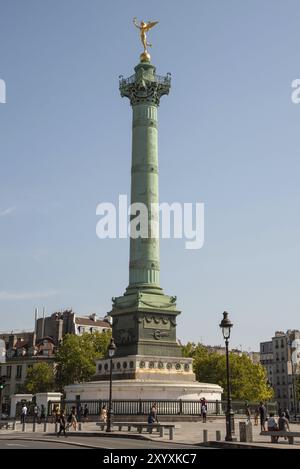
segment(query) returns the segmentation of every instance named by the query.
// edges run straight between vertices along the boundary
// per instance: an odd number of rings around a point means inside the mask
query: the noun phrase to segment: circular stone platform
[[[207,383],[178,381],[168,382],[144,380],[123,380],[113,380],[112,391],[114,400],[138,399],[161,400],[198,400],[204,396],[207,400],[221,400],[221,396],[223,390],[219,385]],[[80,400],[106,400],[109,396],[109,381],[94,381],[86,383],[69,385],[65,387],[66,397],[67,400],[75,400],[76,396],[80,395]]]

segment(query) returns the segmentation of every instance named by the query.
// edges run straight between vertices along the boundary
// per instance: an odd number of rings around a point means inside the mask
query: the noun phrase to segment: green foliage
[[[232,399],[250,401],[264,401],[273,398],[273,390],[267,383],[267,378],[265,369],[259,364],[254,364],[246,354],[238,355],[230,352],[229,356],[230,368],[231,395]],[[226,361],[226,356],[215,352],[210,352],[201,344],[196,345],[189,343],[183,346],[183,355],[194,358],[193,366],[197,381],[219,384],[224,390],[223,398],[226,398],[227,394]]]
[[[86,333],[80,336],[69,334],[65,335],[60,345],[56,354],[56,361],[57,365],[56,372],[56,379],[60,389],[69,384],[89,381],[95,373],[95,360],[106,355],[111,336],[111,331],[99,333],[100,332]]]
[[[54,390],[55,384],[54,372],[53,365],[46,363],[39,363],[30,368],[29,367],[24,385],[25,391],[34,394],[44,392],[50,392]]]

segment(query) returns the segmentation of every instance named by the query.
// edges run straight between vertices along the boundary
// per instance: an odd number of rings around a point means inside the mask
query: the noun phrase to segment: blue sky
[[[159,117],[160,200],[167,202],[205,202],[205,245],[198,251],[185,250],[183,240],[163,240],[161,244],[161,283],[166,293],[177,296],[182,315],[178,318],[178,338],[213,344],[222,343],[218,325],[224,310],[228,310],[234,324],[232,345],[257,349],[259,342],[272,336],[275,330],[299,328],[300,219],[299,150],[300,105],[291,103],[291,81],[300,77],[299,49],[300,37],[300,3],[296,0],[211,1],[143,0],[136,1],[64,0],[0,0],[0,78],[6,81],[8,102],[0,107],[0,330],[32,328],[34,306],[45,307],[49,313],[69,306],[82,315],[94,312],[103,315],[110,309],[111,297],[121,295],[128,284],[128,240],[99,240],[95,234],[97,204],[103,201],[116,202],[119,194],[128,193],[130,188],[131,112],[128,100],[119,98],[118,75],[131,76],[142,48],[131,19],[159,20],[160,24],[151,32],[152,60],[159,74],[172,73],[172,88],[169,96],[162,98]]]

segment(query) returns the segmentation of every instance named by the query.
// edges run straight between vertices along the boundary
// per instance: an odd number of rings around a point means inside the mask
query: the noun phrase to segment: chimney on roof
[[[89,318],[94,321],[96,321],[96,313],[94,313],[90,315]]]
[[[45,307],[43,307],[43,311],[42,322],[42,338],[44,337],[45,331]]]
[[[14,347],[16,338],[14,334],[10,334],[12,335],[9,335],[8,342],[8,347],[9,349]]]

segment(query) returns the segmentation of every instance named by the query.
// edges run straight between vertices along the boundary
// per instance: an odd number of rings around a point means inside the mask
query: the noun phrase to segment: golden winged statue
[[[152,48],[152,44],[148,43],[147,44],[147,40],[146,33],[158,23],[158,21],[151,22],[151,21],[146,22],[142,21],[138,24],[136,16],[135,18],[134,16],[133,21],[134,25],[140,30],[140,37],[144,48],[144,52],[141,55],[141,60],[150,61],[150,55],[147,50],[147,46]]]

